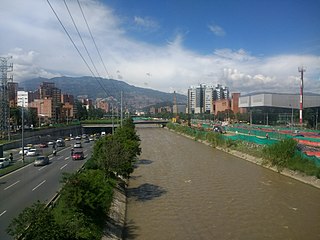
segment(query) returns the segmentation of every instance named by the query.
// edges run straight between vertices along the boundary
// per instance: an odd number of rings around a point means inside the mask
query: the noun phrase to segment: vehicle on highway
[[[7,158],[0,158],[0,169],[10,165],[10,160]]]
[[[48,141],[48,145],[54,145],[55,142],[53,140],[49,140],[51,141]]]
[[[59,138],[56,142],[57,147],[64,147],[65,145],[65,141],[64,140],[60,138],[60,140]]]
[[[76,140],[78,141],[81,140],[81,136],[76,136],[75,139]]]
[[[31,148],[30,147],[24,147],[23,152],[22,149],[19,151],[19,155],[26,155]],[[24,153],[23,153],[24,152]]]
[[[46,156],[38,156],[34,162],[34,166],[43,166],[49,163],[49,158]]]
[[[32,148],[34,149],[29,149],[29,150],[26,154],[26,156],[31,156],[29,157],[36,156],[40,155],[40,151],[37,149]]]
[[[42,148],[47,148],[48,147],[48,143],[44,142],[43,142],[39,144],[39,147]]]
[[[82,146],[81,141],[76,141],[73,147],[76,148],[82,148]]]
[[[88,137],[87,136],[84,140],[84,143],[89,143],[90,141]]]
[[[77,151],[72,154],[72,159],[75,160],[83,160],[84,159],[84,155],[83,151]]]

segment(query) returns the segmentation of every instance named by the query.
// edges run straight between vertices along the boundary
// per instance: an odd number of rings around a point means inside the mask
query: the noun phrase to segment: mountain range
[[[49,79],[47,78],[37,78],[26,80],[18,84],[26,91],[33,91],[39,88],[40,84],[43,82],[53,82],[57,88],[61,89],[62,93],[72,94],[76,98],[79,96],[87,95],[87,97],[94,100],[97,98],[104,98],[115,99],[120,103],[121,90],[123,94],[123,102],[126,107],[137,109],[142,109],[146,107],[160,104],[165,102],[169,102],[173,103],[174,95],[173,93],[167,93],[155,90],[133,86],[126,83],[127,82],[112,79],[96,78],[87,76],[81,77],[57,77]],[[176,94],[177,99],[177,103],[186,104],[187,100],[187,96],[180,94]]]

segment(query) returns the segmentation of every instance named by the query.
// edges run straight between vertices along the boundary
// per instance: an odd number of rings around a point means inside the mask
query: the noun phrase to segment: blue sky
[[[117,79],[133,85],[168,92],[186,93],[189,86],[201,83],[212,84],[220,83],[229,87],[232,92],[246,93],[256,91],[299,92],[299,79],[298,66],[306,67],[305,79],[305,91],[320,92],[320,0],[271,0],[267,1],[231,0],[192,1],[188,0],[163,1],[147,0],[79,0],[105,63],[107,71],[105,71],[92,42],[76,0],[65,0],[68,6],[98,70],[93,72],[97,76]],[[19,82],[32,77],[52,77],[64,75],[75,76],[92,75],[69,40],[46,1],[30,0],[26,1],[16,0],[3,0],[0,10],[1,21],[0,30],[3,34],[1,38],[0,56],[11,56],[15,71],[13,73],[14,79]],[[77,46],[93,69],[62,0],[50,0],[50,2]]]
[[[115,9],[115,13],[128,19],[127,27],[129,34],[141,41],[158,44],[164,44],[174,38],[177,33],[181,34],[184,39],[183,46],[203,54],[211,54],[216,48],[246,49],[251,53],[257,55],[268,55],[290,53],[320,53],[320,11],[320,1],[298,1],[293,0],[267,1],[221,0],[197,1],[193,0],[163,1],[148,0],[130,1],[103,1]],[[151,24],[140,28],[133,26],[130,30],[130,21],[138,16]]]

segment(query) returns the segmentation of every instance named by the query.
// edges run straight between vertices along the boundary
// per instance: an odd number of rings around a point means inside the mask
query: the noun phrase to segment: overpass
[[[81,126],[83,130],[83,133],[89,134],[105,132],[106,134],[111,133],[112,133],[112,128],[116,129],[121,124],[106,124],[102,123],[100,124],[94,123],[96,124],[82,124]],[[141,118],[134,118],[133,121],[134,124],[157,124],[162,126],[162,127],[166,125],[169,121],[169,120],[156,119],[148,118],[143,119]]]

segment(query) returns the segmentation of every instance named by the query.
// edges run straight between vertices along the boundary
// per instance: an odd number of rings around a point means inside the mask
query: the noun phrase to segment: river
[[[249,162],[164,129],[150,126],[137,126],[137,131],[141,139],[142,153],[130,180],[127,192],[128,198],[125,235],[125,239],[162,239],[166,240],[171,239],[246,239],[320,239],[320,190]]]

